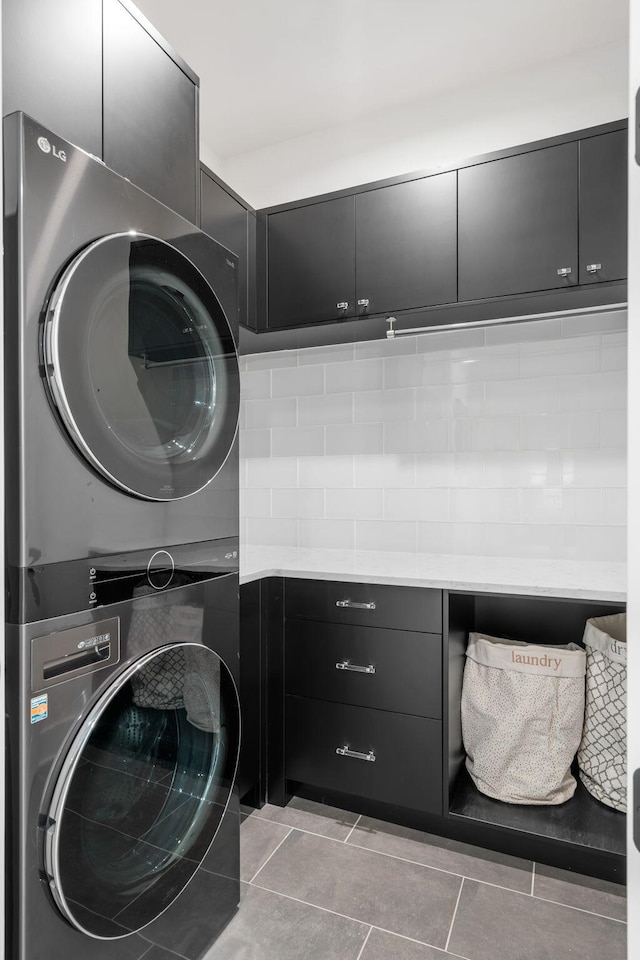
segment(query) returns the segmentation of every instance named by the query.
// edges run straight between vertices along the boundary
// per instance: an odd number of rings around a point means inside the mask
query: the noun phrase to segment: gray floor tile
[[[458,877],[338,842],[329,842],[322,838],[293,830],[255,879],[256,884],[373,925],[441,948],[445,945],[461,882]]]
[[[536,864],[534,884],[534,896],[568,905],[620,920],[626,920],[626,890],[625,886],[569,872],[541,864]]]
[[[285,808],[267,804],[261,809],[254,812],[255,816],[335,839],[345,839],[358,819],[358,815],[316,802],[297,797],[293,797],[289,804]]]
[[[291,828],[287,826],[274,823],[252,815],[243,821],[240,833],[240,850],[241,880],[250,881],[259,869],[287,835]]]
[[[526,893],[531,893],[532,873],[532,862],[475,847],[471,845],[425,833],[419,831],[369,818],[362,817],[349,839],[349,843],[410,860],[474,879],[483,881]]]
[[[474,960],[566,960],[569,956],[581,960],[626,960],[626,925],[617,921],[494,887],[465,879],[448,948],[450,952]]]
[[[420,944],[373,928],[359,960],[449,960],[453,960],[450,955],[436,948]]]
[[[243,884],[242,902],[237,914],[202,960],[357,960],[368,931],[367,926],[257,888]]]

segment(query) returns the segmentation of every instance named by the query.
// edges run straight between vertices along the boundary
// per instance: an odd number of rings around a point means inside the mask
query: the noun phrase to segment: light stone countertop
[[[622,562],[577,561],[463,556],[262,546],[243,546],[240,552],[240,584],[271,576],[403,585],[462,591],[619,601],[626,600],[626,564]]]

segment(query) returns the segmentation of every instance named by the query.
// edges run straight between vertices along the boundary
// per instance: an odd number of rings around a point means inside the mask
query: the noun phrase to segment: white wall
[[[247,201],[258,208],[442,164],[449,165],[464,158],[626,117],[628,112],[627,94],[628,52],[626,43],[615,43],[572,57],[566,57],[483,85],[451,93],[438,100],[407,105],[400,109],[345,125],[337,119],[334,127],[243,155],[228,158],[215,170]],[[385,63],[371,63],[371,70],[385,70]]]
[[[251,544],[549,559],[623,561],[626,547],[626,315],[582,316],[350,344],[242,357],[241,457],[241,538]]]

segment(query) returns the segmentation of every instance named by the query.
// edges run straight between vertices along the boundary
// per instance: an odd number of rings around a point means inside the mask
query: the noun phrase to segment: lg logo
[[[46,154],[51,153],[52,151],[54,157],[66,163],[67,158],[65,150],[59,150],[53,145],[49,141],[46,137],[42,136],[38,138],[37,143],[40,149]]]

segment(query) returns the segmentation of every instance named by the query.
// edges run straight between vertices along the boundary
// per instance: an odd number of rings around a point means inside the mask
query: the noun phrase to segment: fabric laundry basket
[[[580,743],[584,715],[586,654],[577,644],[559,645],[537,645],[471,633],[467,647],[461,703],[463,742],[467,754],[466,766],[477,788],[486,795],[509,803],[540,805],[561,804],[572,797],[577,785],[569,769]]]
[[[601,802],[622,812],[626,812],[626,778],[627,774],[626,755],[627,679],[626,654],[626,614],[616,614],[587,620],[583,641],[587,656],[585,716],[582,739],[578,754],[579,776],[588,791]]]

